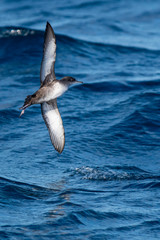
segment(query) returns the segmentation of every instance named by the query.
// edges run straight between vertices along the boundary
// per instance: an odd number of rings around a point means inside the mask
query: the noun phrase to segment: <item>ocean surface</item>
[[[47,240],[51,239],[66,240],[82,240],[86,239],[95,240],[122,240],[126,239],[139,240],[145,240],[160,239],[160,5],[158,0],[153,1],[123,0],[118,1],[102,0],[72,0],[26,1],[2,0],[0,10],[0,181],[0,239],[21,240]],[[41,115],[40,105],[36,105],[27,109],[21,119],[19,109],[22,105],[26,96],[35,92],[40,87],[40,67],[43,49],[43,40],[46,21],[50,22],[55,32],[57,40],[57,58],[55,68],[56,75],[58,79],[68,75],[84,82],[84,84],[75,86],[58,99],[58,105],[64,124],[66,140],[65,149],[61,155],[56,152],[51,144],[48,132]]]

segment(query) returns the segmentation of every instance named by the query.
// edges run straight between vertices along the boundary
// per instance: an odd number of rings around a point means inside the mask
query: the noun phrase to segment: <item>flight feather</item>
[[[47,102],[42,103],[41,106],[42,115],[48,129],[51,141],[56,150],[60,153],[63,151],[65,142],[65,136],[62,119],[61,118],[57,105],[57,101],[55,98],[53,101]]]
[[[43,54],[42,62],[41,63],[40,77],[41,85],[43,82],[49,74],[53,77],[47,79],[56,79],[55,74],[54,68],[56,57],[56,40],[54,32],[50,24],[47,22],[44,39]]]

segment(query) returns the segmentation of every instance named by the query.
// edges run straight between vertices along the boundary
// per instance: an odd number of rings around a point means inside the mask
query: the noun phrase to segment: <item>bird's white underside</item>
[[[53,88],[48,88],[48,89],[47,93],[43,99],[40,99],[44,101],[42,102],[47,102],[51,100],[55,99],[61,96],[64,92],[68,90],[68,86],[60,83],[60,80],[59,82],[57,81],[54,86],[54,90]]]

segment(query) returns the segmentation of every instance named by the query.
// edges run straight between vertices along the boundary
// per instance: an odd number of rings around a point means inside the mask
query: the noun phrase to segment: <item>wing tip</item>
[[[47,21],[46,23],[45,36],[46,36],[48,31],[50,30],[51,31],[54,38],[56,40],[54,31],[50,23]]]
[[[52,28],[50,23],[47,21],[46,24],[46,28],[49,27],[51,27]]]
[[[60,150],[56,149],[59,154],[61,154],[62,153],[64,148]]]
[[[58,146],[56,146],[52,143],[56,151],[60,154],[63,152],[64,148],[64,144],[65,145],[64,143],[62,147]]]
[[[60,142],[58,143],[54,141],[53,140],[51,137],[51,141],[56,151],[60,154],[63,152],[65,144],[65,134],[63,134],[63,137],[61,143]]]

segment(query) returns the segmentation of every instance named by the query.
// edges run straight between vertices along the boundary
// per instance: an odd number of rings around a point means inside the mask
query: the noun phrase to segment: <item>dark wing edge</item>
[[[55,98],[53,101],[47,102],[41,104],[41,109],[42,115],[48,129],[51,141],[55,149],[60,153],[63,151],[65,143],[65,136],[63,124],[59,111],[57,105],[57,101]]]
[[[52,79],[56,79],[55,75],[54,64],[55,66],[56,54],[56,38],[53,30],[49,22],[47,22],[44,37],[43,54],[42,63],[41,61],[40,78],[41,84],[42,84],[48,74],[51,74],[52,76],[51,80]]]

